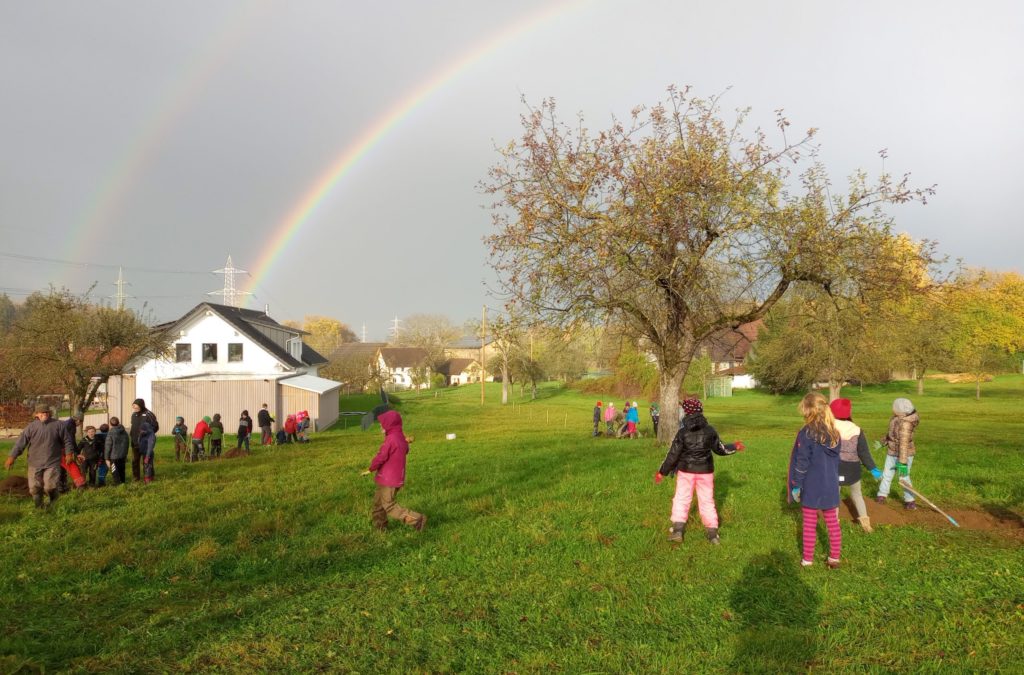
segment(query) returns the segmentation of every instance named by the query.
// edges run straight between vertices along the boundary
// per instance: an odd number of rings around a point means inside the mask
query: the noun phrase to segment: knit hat
[[[850,400],[845,398],[839,398],[830,402],[829,405],[834,417],[841,420],[847,420],[851,418],[852,408],[852,404]]]
[[[50,409],[48,405],[43,403],[38,403],[34,409],[34,413],[38,414],[39,413],[50,413]]]
[[[691,415],[703,412],[703,407],[700,400],[693,398],[687,398],[682,403],[683,410],[685,415]]]
[[[906,398],[896,398],[893,403],[893,413],[899,415],[907,415],[914,412],[914,407],[911,401]]]
[[[596,407],[600,407],[602,406],[602,402],[601,401],[597,401],[596,403]]]

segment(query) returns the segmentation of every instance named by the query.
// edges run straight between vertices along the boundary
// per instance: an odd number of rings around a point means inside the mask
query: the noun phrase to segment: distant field
[[[784,482],[789,451],[799,424],[795,396],[777,397],[748,392],[706,402],[706,414],[726,440],[743,439],[748,451],[716,461],[716,497],[722,522],[720,548],[705,542],[695,505],[685,543],[676,547],[665,542],[672,486],[650,480],[665,453],[648,438],[634,441],[589,437],[593,399],[549,384],[537,400],[501,407],[498,385],[489,386],[483,407],[476,387],[403,395],[400,409],[414,438],[403,504],[429,515],[428,529],[419,534],[397,525],[379,534],[368,525],[373,479],[358,477],[380,443],[379,428],[363,433],[354,418],[304,445],[255,450],[251,457],[190,465],[175,465],[170,440],[159,440],[156,484],[67,494],[48,515],[34,513],[29,500],[0,497],[0,666],[5,671],[99,671],[622,672],[1024,671],[1024,529],[1024,376],[1004,376],[984,385],[982,400],[973,400],[973,385],[929,381],[921,398],[910,382],[843,392],[854,401],[854,417],[873,439],[883,434],[893,397],[909,396],[921,411],[914,485],[966,523],[959,531],[932,513],[872,512],[883,525],[870,535],[843,521],[843,568],[799,567],[797,511],[784,503]],[[344,410],[366,410],[375,397],[342,400]],[[873,496],[877,484],[868,476],[865,493]]]

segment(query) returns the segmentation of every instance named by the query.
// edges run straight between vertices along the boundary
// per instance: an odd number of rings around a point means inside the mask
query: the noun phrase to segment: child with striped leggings
[[[813,564],[818,516],[819,512],[823,515],[828,533],[829,543],[828,567],[834,569],[839,566],[841,549],[841,533],[838,519],[840,434],[835,425],[834,417],[825,398],[820,394],[813,392],[806,395],[799,405],[799,410],[804,418],[805,425],[798,433],[791,456],[789,471],[789,500],[802,503],[803,527],[803,545],[802,566],[809,566]]]

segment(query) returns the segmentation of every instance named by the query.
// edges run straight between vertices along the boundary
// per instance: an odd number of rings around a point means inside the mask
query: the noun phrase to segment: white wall
[[[216,374],[257,375],[277,375],[290,370],[260,346],[236,330],[213,312],[201,314],[179,329],[185,334],[174,337],[170,355],[164,359],[152,359],[136,367],[136,397],[152,402],[152,382],[156,380]],[[192,345],[191,361],[187,363],[175,363],[175,346],[179,343],[188,343]],[[217,363],[202,363],[202,343],[216,343],[218,347]],[[228,362],[228,343],[239,343],[243,345],[242,362]],[[305,372],[305,368],[295,370],[297,374]]]

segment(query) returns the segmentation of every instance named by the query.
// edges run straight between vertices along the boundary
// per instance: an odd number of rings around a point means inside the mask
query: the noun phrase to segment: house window
[[[187,343],[175,343],[175,361],[178,363],[190,363],[192,359],[191,344]]]
[[[217,343],[203,343],[202,348],[202,359],[204,363],[216,363],[218,360]]]
[[[228,343],[228,362],[241,362],[243,359],[243,343]]]

